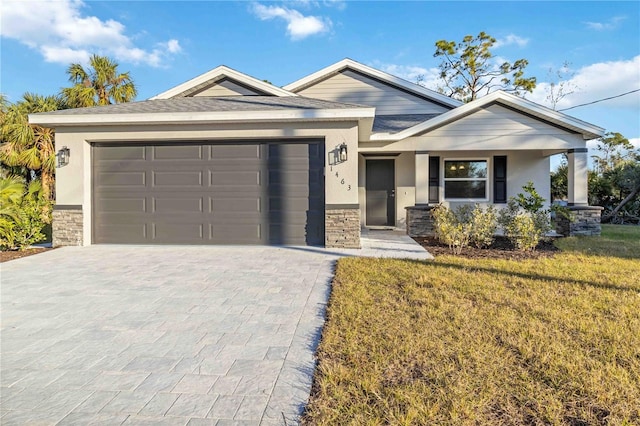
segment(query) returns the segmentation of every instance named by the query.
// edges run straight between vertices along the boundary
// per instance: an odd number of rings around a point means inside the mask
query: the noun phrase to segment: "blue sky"
[[[116,59],[122,71],[130,71],[139,89],[138,100],[146,99],[222,64],[278,85],[284,85],[346,57],[413,81],[421,74],[427,87],[435,88],[438,59],[433,57],[434,44],[438,39],[459,40],[465,35],[485,31],[499,40],[494,55],[512,61],[521,58],[529,59],[527,75],[538,77],[538,89],[526,98],[545,104],[545,89],[551,81],[548,68],[561,68],[564,62],[570,62],[571,85],[576,92],[561,101],[556,108],[562,109],[616,95],[640,88],[640,2],[417,2],[387,2],[316,0],[278,2],[214,1],[84,1],[72,0],[43,2],[3,0],[0,4],[1,63],[0,90],[15,102],[25,91],[52,95],[68,84],[65,70],[71,62],[84,62],[91,53],[105,54]],[[640,147],[640,91],[626,96],[565,111],[576,117],[613,131],[621,132]]]

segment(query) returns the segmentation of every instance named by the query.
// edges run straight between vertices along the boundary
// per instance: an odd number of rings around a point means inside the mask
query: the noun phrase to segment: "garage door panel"
[[[169,146],[152,146],[153,160],[201,160],[206,158],[204,152],[205,147],[198,145],[191,145],[187,144],[182,146],[171,145]]]
[[[208,244],[324,244],[324,146],[322,142],[297,141],[293,143],[263,141],[254,143],[223,142],[152,144],[146,146],[96,145],[94,151],[93,238],[96,243]]]
[[[123,187],[121,186],[133,187],[137,186],[144,187],[147,181],[145,172],[128,172],[114,171],[112,172],[108,172],[98,173],[97,177],[100,181],[102,186],[106,188],[112,186],[116,186]]]
[[[182,197],[180,198],[153,198],[153,212],[162,214],[163,213],[203,213],[203,198],[190,198]]]
[[[115,149],[105,149],[101,151],[100,156],[101,161],[106,161],[115,160],[119,161],[126,160],[139,160],[144,161],[146,158],[146,150],[144,146],[122,146],[121,149],[113,150]],[[101,147],[103,146],[99,145]]]
[[[203,229],[204,227],[202,223],[193,224],[185,223],[166,223],[160,222],[152,224],[152,239],[161,242],[186,243],[192,243],[195,241],[199,241],[204,242],[204,234]]]
[[[256,187],[260,185],[261,181],[261,171],[236,171],[230,170],[228,171],[210,171],[210,185],[214,187],[222,186],[226,187],[233,186],[242,186],[246,185]]]
[[[101,198],[97,203],[98,210],[105,212],[123,212],[142,213],[146,212],[146,197],[141,197],[139,198]]]
[[[153,181],[153,185],[156,187],[166,187],[187,186],[185,187],[201,186],[203,181],[203,175],[202,171],[152,171]]]
[[[240,161],[252,159],[259,159],[262,157],[261,152],[261,144],[220,144],[220,145],[211,145],[211,159],[215,160],[220,159],[240,160]]]
[[[260,213],[262,210],[261,206],[262,204],[262,199],[253,197],[250,198],[224,197],[209,198],[209,212],[214,213],[216,212],[238,214],[238,212],[247,213]]]
[[[110,237],[112,241],[103,241],[105,242],[128,244],[126,243],[139,243],[139,242],[147,239],[146,225],[144,223],[140,224],[124,223],[112,223],[114,224],[102,225],[97,225],[94,231],[97,235],[106,235]]]

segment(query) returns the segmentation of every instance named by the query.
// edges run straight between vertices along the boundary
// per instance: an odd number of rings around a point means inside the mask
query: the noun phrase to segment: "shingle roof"
[[[373,127],[373,133],[396,133],[402,131],[439,115],[441,114],[406,114],[402,115],[377,115],[374,120]]]
[[[327,101],[297,96],[293,97],[255,96],[232,96],[228,97],[197,97],[149,100],[103,106],[62,110],[32,115],[83,115],[108,114],[157,113],[185,113],[196,112],[273,111],[293,109],[300,110],[370,108],[366,106]]]

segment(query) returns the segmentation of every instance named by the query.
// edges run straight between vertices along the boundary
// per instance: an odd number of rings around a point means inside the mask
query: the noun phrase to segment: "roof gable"
[[[186,82],[172,88],[151,98],[152,100],[199,96],[228,96],[247,95],[270,96],[298,96],[288,91],[222,65],[217,67]]]
[[[300,93],[333,77],[340,74],[354,74],[370,81],[372,85],[386,85],[398,91],[443,107],[447,110],[458,106],[462,104],[461,102],[400,78],[387,73],[365,65],[350,59],[345,59],[336,63],[285,86],[284,89],[295,93]]]
[[[573,117],[511,94],[501,91],[497,91],[452,110],[397,133],[379,133],[372,135],[371,140],[384,141],[395,141],[425,133],[460,120],[494,104],[506,107],[515,112],[568,131],[581,134],[585,140],[594,139],[604,135],[604,129]]]

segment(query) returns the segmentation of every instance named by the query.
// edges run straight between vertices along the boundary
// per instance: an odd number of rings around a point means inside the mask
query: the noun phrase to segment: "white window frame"
[[[489,202],[490,186],[490,174],[491,166],[489,158],[468,158],[443,158],[441,167],[442,189],[443,200],[458,202]],[[487,176],[484,178],[446,178],[446,161],[461,162],[465,161],[472,162],[476,162],[485,161],[487,168]],[[446,183],[449,181],[485,181],[485,198],[446,198]]]

